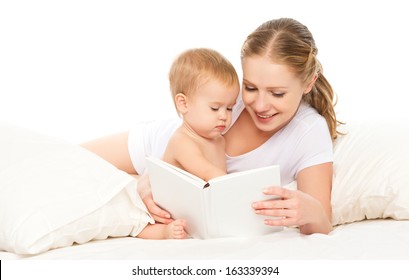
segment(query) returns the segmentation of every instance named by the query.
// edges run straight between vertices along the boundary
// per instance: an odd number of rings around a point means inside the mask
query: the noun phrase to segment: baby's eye
[[[232,111],[233,109],[233,107],[227,107],[228,112],[229,111]]]
[[[217,111],[220,109],[217,107],[210,107],[212,111]]]

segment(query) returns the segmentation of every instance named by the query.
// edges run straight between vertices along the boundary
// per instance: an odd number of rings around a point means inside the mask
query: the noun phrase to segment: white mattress
[[[370,220],[338,226],[329,235],[315,234],[307,236],[301,235],[297,229],[288,228],[281,232],[263,236],[250,238],[227,238],[203,240],[192,239],[184,240],[144,240],[136,238],[110,238],[106,240],[93,241],[85,244],[52,250],[38,255],[28,256],[4,252],[0,252],[0,259],[30,259],[34,260],[41,259],[89,259],[98,260],[109,259],[128,260],[132,259],[147,260],[152,259],[171,259],[175,260],[184,259],[196,260],[201,259],[260,259],[295,260],[305,259],[318,260],[348,260],[355,259],[378,260],[400,260],[409,259],[409,221],[398,221],[397,220]]]

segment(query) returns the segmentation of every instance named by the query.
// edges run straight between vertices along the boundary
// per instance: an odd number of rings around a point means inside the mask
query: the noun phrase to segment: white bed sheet
[[[370,220],[341,225],[335,228],[329,235],[315,234],[307,236],[301,235],[297,229],[288,228],[281,232],[268,235],[250,238],[227,238],[203,240],[192,239],[184,240],[144,240],[136,238],[110,238],[106,240],[92,241],[85,244],[56,249],[37,255],[31,256],[19,255],[6,252],[0,252],[0,259],[68,259],[115,259],[119,260],[140,259],[146,260],[153,259],[253,259],[271,259],[292,260],[297,259],[326,260],[340,260],[361,259],[372,260],[379,259],[396,260],[409,259],[409,221],[389,220]]]

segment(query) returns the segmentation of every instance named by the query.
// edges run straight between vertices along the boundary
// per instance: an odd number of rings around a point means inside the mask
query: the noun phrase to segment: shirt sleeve
[[[320,118],[308,129],[298,143],[294,152],[292,162],[294,162],[293,169],[294,167],[293,174],[297,177],[299,172],[305,168],[320,164],[329,162],[333,162],[333,146],[332,141],[327,124],[324,118]]]
[[[174,118],[170,118],[147,122],[139,123],[129,132],[128,139],[128,149],[133,166],[138,174],[142,174],[146,167],[146,157],[151,156],[161,158],[165,150],[170,137],[181,123],[181,119],[176,117]]]

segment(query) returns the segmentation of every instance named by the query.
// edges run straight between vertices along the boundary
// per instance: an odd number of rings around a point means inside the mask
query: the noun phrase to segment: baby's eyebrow
[[[237,103],[235,102],[232,104],[228,104],[223,102],[213,101],[215,102],[210,102],[210,105],[215,106],[225,106],[223,105],[229,106],[233,106]]]

